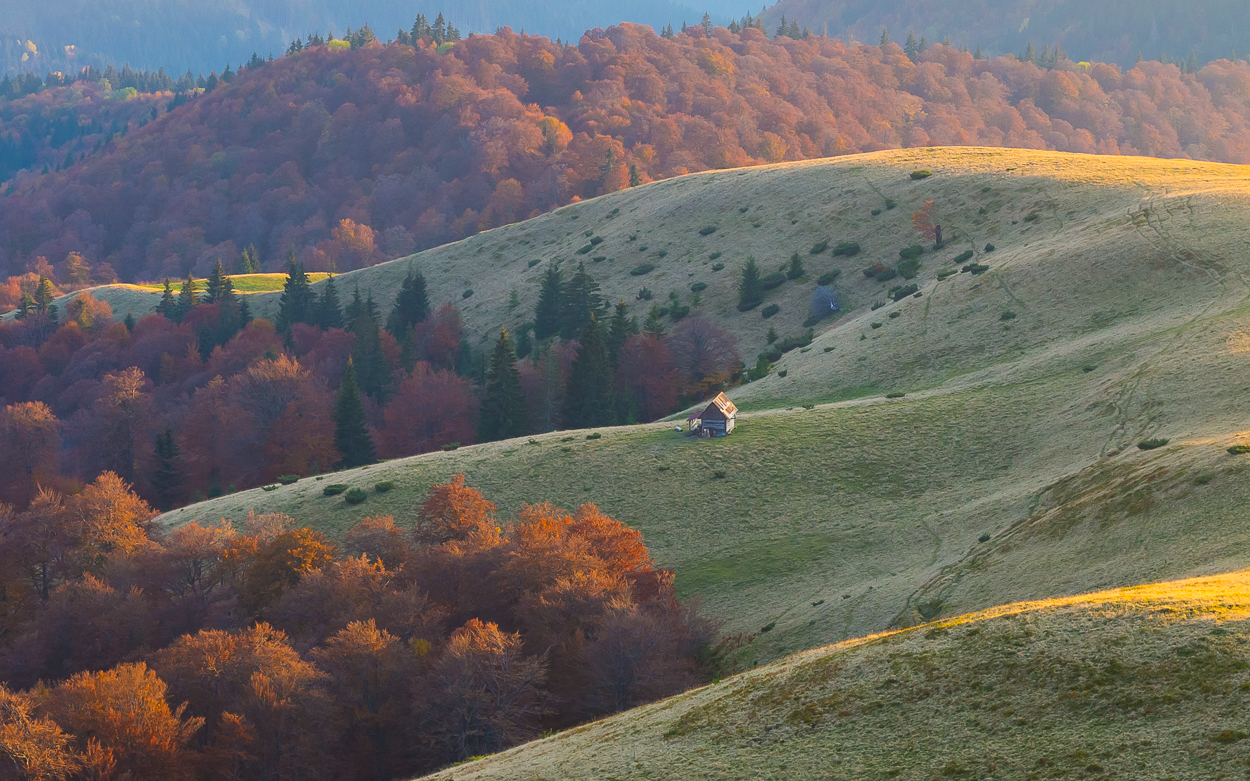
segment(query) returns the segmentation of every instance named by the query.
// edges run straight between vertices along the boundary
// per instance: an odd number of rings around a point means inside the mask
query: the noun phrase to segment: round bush
[[[296,483],[301,478],[297,475],[285,475],[278,477],[278,482],[283,485],[290,485]]]
[[[827,272],[818,278],[817,283],[820,286],[826,286],[832,283],[839,277],[841,270],[839,269],[834,269],[828,272]]]
[[[323,488],[323,495],[328,496],[333,496],[341,494],[348,490],[349,486],[345,484],[331,484]]]
[[[352,488],[345,493],[344,498],[349,505],[356,505],[364,502],[367,498],[367,494],[363,489],[357,488]]]
[[[780,309],[779,305],[775,304],[771,304],[761,310],[761,314],[764,319],[767,319],[778,313]]]
[[[910,175],[911,180],[920,180],[932,176],[932,172],[928,170],[915,170]]]
[[[707,284],[703,282],[696,282],[691,287],[691,292],[700,292],[707,289]]]
[[[785,283],[786,279],[786,275],[780,272],[774,272],[763,277],[760,281],[760,286],[765,290],[771,290],[776,288]]]
[[[634,276],[639,276],[647,274],[655,269],[655,265],[650,263],[645,263],[637,266],[630,271],[630,274]]]
[[[384,481],[375,484],[374,488],[377,493],[384,493],[394,489],[394,482],[390,481]]]

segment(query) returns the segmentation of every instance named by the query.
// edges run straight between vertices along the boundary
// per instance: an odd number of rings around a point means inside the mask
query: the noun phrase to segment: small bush
[[[1024,219],[1025,222],[1032,222],[1037,221],[1040,217],[1040,215],[1036,213],[1029,214]]]
[[[823,352],[828,353],[828,352],[832,352],[836,348],[832,346],[829,346],[824,348]]]
[[[713,475],[714,479],[726,479],[726,470],[714,470]]]
[[[671,468],[670,467],[666,465],[662,465],[657,467],[657,471],[663,472],[667,471]]]
[[[607,260],[607,256],[595,256],[592,258],[592,262],[602,262]]]
[[[444,444],[441,449],[446,452],[450,452],[459,449],[461,443],[457,442],[453,442]]]
[[[711,225],[712,226],[707,226],[699,230],[699,235],[703,236],[707,236],[712,234],[716,232],[719,226]]]
[[[871,305],[871,311],[875,311],[885,306],[885,302],[877,302]]]
[[[1000,321],[1008,321],[1016,318],[1017,316],[1015,312],[1008,310],[1002,312],[1000,317]]]
[[[757,298],[749,300],[740,301],[737,307],[738,311],[744,312],[749,311],[760,305],[763,301]]]
[[[475,292],[471,289],[466,289],[462,294],[462,299],[466,299],[472,296]]]
[[[899,275],[906,279],[911,279],[917,276],[921,264],[918,258],[911,258],[913,259],[903,260],[896,265],[896,269]]]
[[[282,485],[290,485],[296,483],[301,478],[297,475],[283,475],[278,478],[278,482]]]
[[[972,259],[974,255],[974,250],[967,250],[951,260],[951,263],[956,264],[960,264]]]
[[[716,263],[712,265],[711,270],[715,272],[722,270],[726,267],[724,263]]]
[[[659,258],[663,258],[667,256],[668,252],[666,249],[662,249],[658,251],[657,255]]]
[[[906,394],[902,392],[892,392],[887,394],[886,394],[885,398],[890,399],[894,399],[901,398],[905,397]]]
[[[835,247],[833,254],[835,256],[840,256],[851,257],[860,253],[860,247],[859,243],[846,241],[847,242],[839,242]]]
[[[1089,373],[1094,371],[1097,367],[1096,365],[1089,364],[1082,366],[1082,371],[1085,373]]]
[[[591,238],[589,243],[593,246],[596,246],[603,243],[604,239],[598,236],[594,236],[596,237]]]
[[[788,352],[797,348],[809,346],[814,338],[814,331],[809,330],[800,335],[785,337],[775,346],[783,353]]]
[[[871,216],[878,216],[882,213],[882,209],[878,208],[875,208],[870,211]]]
[[[875,330],[881,328],[884,324],[880,322],[872,322],[871,324],[870,322],[870,327]]]
[[[1223,744],[1229,744],[1237,742],[1250,737],[1247,733],[1233,730],[1225,730],[1209,738],[1211,741]]]
[[[690,310],[690,306],[674,306],[668,313],[674,321],[679,321],[689,315]]]
[[[572,452],[573,448],[570,446],[564,446],[560,448],[561,452],[566,452],[564,453]]]
[[[1137,447],[1142,451],[1156,449],[1162,447],[1168,444],[1170,440],[1165,438],[1151,438],[1138,443]]]
[[[691,287],[691,291],[696,293],[707,289],[707,284],[703,282],[696,282]]]
[[[890,312],[888,316],[890,319],[894,319],[900,317],[902,313],[896,310],[897,311]]]
[[[644,252],[648,250],[648,246],[646,245],[640,245],[638,249],[639,252]]]
[[[594,432],[585,436],[587,440],[596,440],[601,438],[602,434],[598,432]]]
[[[809,251],[809,254],[814,255],[818,255],[824,253],[830,243],[826,240],[814,244]]]
[[[839,269],[834,269],[820,276],[817,281],[818,286],[826,286],[832,283],[840,276],[841,270]]]
[[[886,210],[892,210],[897,207],[897,203],[894,199],[886,198],[885,201],[885,206]]]
[[[783,369],[778,371],[777,375],[779,376],[777,377],[783,378],[787,376],[788,375],[788,371],[787,369]]]
[[[277,490],[280,486],[276,484],[271,484],[273,485],[268,485],[262,486],[262,490],[266,492],[271,492]]]
[[[991,243],[987,243],[984,248],[984,252],[992,252],[996,249],[995,245]]]
[[[899,251],[899,257],[903,260],[908,260],[917,258],[924,253],[924,247],[918,244],[914,244]]]
[[[746,205],[739,208],[739,213],[746,213],[750,207],[749,205]]]
[[[651,291],[647,288],[643,288],[638,291],[637,298],[639,300],[651,300],[653,295]]]
[[[928,170],[916,170],[911,173],[909,177],[913,180],[919,180],[930,177],[932,174],[932,172]]]
[[[778,313],[780,309],[779,305],[774,303],[767,306],[761,310],[761,314],[764,319],[767,319]]]
[[[961,273],[970,273],[975,276],[989,270],[989,266],[975,263],[964,265],[961,269]]]
[[[357,488],[352,488],[345,493],[344,498],[348,505],[356,505],[364,502],[367,498],[367,494],[363,489]]]
[[[937,273],[936,278],[939,281],[943,281],[954,275],[959,272],[955,270],[946,270]]]
[[[1250,444],[1240,444],[1229,447],[1227,450],[1228,453],[1235,455],[1250,453]]]
[[[719,251],[715,251],[709,255],[709,259],[714,261],[721,257],[723,253]]]
[[[872,266],[865,267],[862,272],[865,277],[872,278],[876,276],[879,273],[886,270],[886,267],[882,264],[878,263]]]
[[[766,633],[772,631],[775,627],[776,621],[769,623],[760,629],[760,633]]]
[[[793,253],[789,264],[785,270],[786,277],[792,280],[796,280],[803,276],[805,272],[799,254],[796,252]]]
[[[589,253],[594,247],[594,245],[589,243],[576,250],[576,254],[580,255],[584,255]]]
[[[978,537],[978,542],[983,543],[987,542],[991,539],[991,535],[987,533],[984,533]]]
[[[540,259],[535,259],[528,262],[527,267],[532,268],[543,261]]]
[[[890,297],[896,302],[914,294],[914,293],[918,291],[918,286],[915,284],[908,284],[910,285],[900,286],[892,289],[889,293]]]
[[[786,282],[786,275],[780,272],[774,272],[763,277],[760,281],[760,285],[763,290],[772,290],[780,286]]]
[[[887,268],[877,273],[875,277],[877,281],[883,282],[888,281],[898,276],[898,271],[893,268]]]
[[[563,437],[559,440],[562,442],[571,442],[575,440],[575,437],[571,436],[565,436],[567,437]]]
[[[593,229],[589,229],[589,230],[584,231],[583,235],[586,237],[590,237],[594,235],[594,231]]]
[[[1202,474],[1194,478],[1194,484],[1200,486],[1206,485],[1210,483],[1213,478],[1212,474]]]
[[[341,494],[348,490],[349,486],[345,484],[331,484],[323,488],[323,495],[328,496],[333,496]]]
[[[374,489],[376,493],[385,493],[393,489],[395,485],[393,481],[383,481],[375,484]]]
[[[644,263],[633,268],[629,273],[634,276],[639,276],[647,274],[655,269],[655,265],[650,263]]]

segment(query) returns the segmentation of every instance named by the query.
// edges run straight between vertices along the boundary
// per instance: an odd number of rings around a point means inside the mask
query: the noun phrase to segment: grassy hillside
[[[1149,778],[1194,779],[1243,778],[1250,754],[1245,713],[1250,703],[1250,574],[1239,573],[1003,607],[896,633],[865,638],[804,653],[716,684],[431,776],[442,779],[742,779]]]
[[[525,259],[570,257],[589,229],[610,259],[593,265],[607,293],[618,296],[641,284],[628,270],[648,256],[658,268],[641,279],[660,297],[692,280],[708,280],[703,309],[738,334],[746,355],[762,348],[770,324],[783,334],[800,331],[812,283],[791,281],[769,295],[783,308],[772,320],[735,310],[733,270],[750,254],[769,267],[801,249],[810,278],[838,266],[846,316],[819,332],[812,346],[788,353],[771,376],[730,392],[746,412],[735,435],[717,442],[689,441],[662,424],[605,430],[597,441],[569,432],[416,457],[269,491],[248,491],[177,511],[169,520],[243,518],[249,509],[278,509],[340,534],[363,515],[386,512],[409,522],[429,485],[462,470],[506,510],[544,498],[569,506],[590,500],[644,532],[660,563],[676,569],[683,594],[702,594],[707,608],[738,632],[775,625],[746,651],[748,662],[936,617],[1027,599],[1224,571],[1250,564],[1244,508],[1246,460],[1224,450],[1250,437],[1245,424],[1247,331],[1247,169],[1209,164],[994,150],[927,150],[700,175],[620,193],[414,257],[437,294],[472,283],[465,315],[475,330],[524,316],[507,312],[507,291],[517,286],[528,309],[541,267]],[[952,244],[921,257],[920,296],[869,309],[890,287],[857,272],[914,242],[910,213],[931,198]],[[356,507],[319,495],[327,480],[368,487],[392,479],[399,488]],[[408,263],[399,262],[343,276],[388,297]],[[850,260],[806,251],[824,239],[858,241],[865,251]],[[935,279],[965,247],[990,270]],[[730,267],[711,273],[707,252],[721,250]],[[1135,444],[1153,436],[1171,440],[1164,448],[1142,451]],[[934,175],[916,182],[909,173],[923,167]]]

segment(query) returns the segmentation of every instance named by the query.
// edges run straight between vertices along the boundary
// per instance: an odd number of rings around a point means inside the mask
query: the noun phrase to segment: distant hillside
[[[1182,64],[1193,54],[1197,64],[1250,54],[1250,6],[1238,0],[1198,0],[1186,3],[1173,0],[1102,0],[1094,3],[1072,0],[968,0],[960,2],[928,2],[924,0],[782,0],[761,14],[771,34],[783,16],[815,32],[877,44],[883,27],[901,44],[910,31],[934,44],[948,37],[954,45],[983,50],[987,55],[1022,54],[1031,42],[1040,56],[1044,46],[1058,46],[1073,60],[1112,62],[1128,68],[1139,58],[1157,59],[1162,55]]]
[[[58,0],[9,0],[0,21],[0,72],[61,70],[71,72],[86,65],[165,69],[177,76],[189,70],[205,74],[247,61],[254,54],[280,56],[294,38],[316,31],[342,36],[348,28],[368,24],[384,39],[393,38],[398,29],[408,30],[419,11],[433,19],[440,12],[464,33],[491,33],[503,26],[575,42],[585,31],[626,21],[651,25],[657,29],[666,24],[697,23],[705,11],[725,19],[744,10],[728,0],[710,0],[701,4],[648,0],[621,5],[598,0],[575,0],[565,3],[492,0],[441,6],[416,5],[398,0],[371,0],[366,4],[333,0]]]
[[[1250,702],[1250,678],[1244,658],[1250,647],[1250,577],[1241,573],[999,608],[895,634],[863,638],[805,653],[706,687],[436,774],[428,778],[464,781],[582,778],[718,780],[772,778],[808,780],[1028,778],[1167,778],[1188,781],[1241,777],[1249,754],[1244,713]]]
[[[1008,58],[982,60],[938,45],[910,60],[898,46],[851,46],[825,38],[769,40],[757,30],[714,29],[709,39],[700,26],[666,39],[641,26],[621,25],[570,46],[532,35],[475,36],[450,47],[370,44],[350,51],[321,46],[243,71],[199,97],[172,96],[156,119],[110,142],[66,170],[25,169],[8,184],[0,204],[0,275],[31,271],[41,256],[57,268],[75,251],[94,269],[106,262],[124,282],[206,274],[220,258],[230,267],[248,245],[256,246],[263,270],[277,271],[294,249],[311,271],[347,271],[533,216],[570,202],[685,173],[890,148],[973,144],[1250,162],[1250,64],[1213,63],[1194,75],[1150,61],[1130,71],[1064,62],[1049,70]],[[41,112],[69,111],[82,84],[36,95]],[[18,115],[0,134],[12,144],[51,144],[41,130],[29,130]],[[125,101],[128,93],[111,90],[100,99]],[[61,148],[35,160],[65,157]]]

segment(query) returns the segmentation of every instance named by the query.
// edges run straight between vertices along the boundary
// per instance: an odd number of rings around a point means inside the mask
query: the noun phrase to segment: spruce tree
[[[295,323],[314,323],[314,314],[315,294],[311,291],[307,275],[302,265],[297,263],[293,251],[288,258],[287,277],[280,300],[276,327],[281,332],[287,332]]]
[[[329,277],[326,282],[317,306],[317,322],[323,330],[333,328],[344,328],[344,323],[342,310],[333,277]]]
[[[762,302],[764,293],[761,283],[759,270],[754,258],[749,258],[743,269],[741,282],[739,286],[739,300],[738,307],[739,311],[747,311],[757,306]]]
[[[223,267],[222,262],[218,259],[215,266],[208,279],[203,302],[208,304],[220,302],[233,298],[234,294],[232,284]]]
[[[379,403],[385,402],[384,392],[391,379],[389,369],[381,344],[379,326],[376,319],[376,308],[371,295],[363,302],[358,287],[348,308],[346,327],[356,337],[351,350],[360,389]]]
[[[606,345],[596,321],[593,316],[580,333],[578,354],[571,366],[566,392],[564,411],[564,422],[567,427],[582,428],[612,425],[615,421],[615,412],[613,394],[613,373]]]
[[[176,322],[181,322],[199,302],[199,298],[197,290],[197,285],[192,274],[189,272],[186,279],[182,284],[181,290],[177,302],[177,315]]]
[[[160,303],[156,306],[156,312],[170,320],[175,320],[177,311],[177,302],[172,292],[172,281],[167,277],[164,281],[164,289]]]
[[[351,468],[371,464],[376,460],[374,445],[366,425],[366,418],[354,363],[349,359],[337,396],[332,417],[335,427],[335,445],[342,456],[340,468]]]
[[[127,314],[123,320],[123,323],[129,332],[133,333],[135,325],[135,321],[132,311],[128,311]]]
[[[255,274],[260,272],[260,268],[256,249],[253,245],[249,245],[242,253],[236,265],[238,274]]]
[[[426,320],[430,314],[430,306],[425,279],[419,271],[414,272],[410,269],[402,284],[387,322],[386,328],[397,339],[402,340],[412,327]]]
[[[535,312],[535,338],[540,341],[556,334],[560,331],[561,324],[563,288],[562,275],[557,265],[553,264],[549,267],[542,280]]]
[[[800,256],[796,251],[792,255],[788,266],[785,273],[788,279],[795,280],[803,276],[805,272],[802,263]]]
[[[918,53],[918,44],[913,33],[910,30],[904,46],[904,52],[909,58],[914,60]]]
[[[598,316],[604,304],[598,285],[585,269],[584,263],[579,263],[577,269],[564,287],[562,298],[560,334],[563,339],[574,339],[582,330],[591,317]]]
[[[517,359],[513,344],[506,328],[502,328],[491,357],[485,385],[485,397],[482,403],[479,425],[479,439],[484,442],[516,437],[525,434],[528,429],[528,414],[521,385],[520,374],[517,368]]]
[[[169,510],[173,506],[181,480],[177,465],[179,454],[172,429],[166,429],[165,432],[156,436],[155,451],[157,458],[157,465],[151,481],[156,496],[158,509]]]
[[[642,332],[648,336],[663,338],[665,335],[664,316],[661,307],[657,304],[653,304],[648,313]]]
[[[607,341],[610,359],[613,367],[617,367],[618,363],[620,350],[630,336],[637,333],[637,324],[628,317],[628,306],[622,298],[616,306],[609,330]]]

